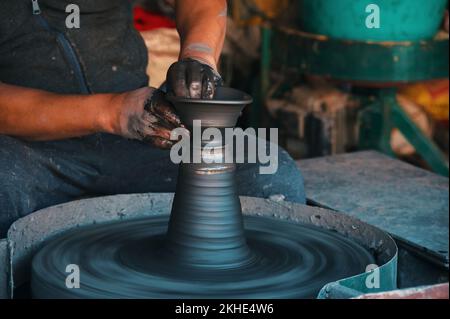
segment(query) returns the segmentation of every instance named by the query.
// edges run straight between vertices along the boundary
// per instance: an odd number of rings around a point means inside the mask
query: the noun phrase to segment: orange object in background
[[[412,101],[422,106],[432,117],[434,119],[438,121],[449,121],[449,79],[443,79],[441,80],[435,80],[423,82],[407,85],[400,90],[400,93]]]
[[[289,7],[289,0],[234,0],[232,7],[232,12],[233,19],[237,25],[241,26],[244,25],[261,25],[267,19],[274,19],[285,10]]]
[[[254,5],[261,11],[265,13],[265,15],[269,18],[274,18],[281,13],[284,9],[288,7],[289,1],[287,0],[253,0]]]

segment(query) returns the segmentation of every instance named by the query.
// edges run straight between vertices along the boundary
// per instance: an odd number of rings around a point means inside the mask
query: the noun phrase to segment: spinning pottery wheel
[[[217,163],[207,163],[207,157],[224,158],[225,148],[223,141],[210,140],[202,142],[199,148],[204,151],[206,144],[212,151],[202,153],[202,163],[180,163],[178,182],[170,216],[159,214],[143,219],[96,225],[66,232],[46,245],[34,256],[32,264],[31,287],[33,297],[40,298],[313,298],[326,283],[363,273],[367,265],[376,263],[373,255],[360,244],[337,232],[333,232],[313,225],[264,216],[255,215],[243,217],[234,179],[235,164]],[[202,130],[212,127],[222,130],[234,126],[243,107],[252,102],[250,97],[234,89],[220,88],[212,101],[171,98],[171,100],[187,127],[194,120],[202,120]],[[80,288],[68,289],[65,284],[67,275],[66,268],[68,264],[77,264],[80,270]]]

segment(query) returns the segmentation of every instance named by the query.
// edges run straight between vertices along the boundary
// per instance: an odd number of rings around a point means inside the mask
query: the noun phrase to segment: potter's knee
[[[277,146],[278,150],[277,161],[277,169],[273,173],[266,176],[262,175],[261,179],[265,179],[268,190],[272,195],[283,195],[286,200],[300,203],[304,203],[306,202],[303,177],[297,165],[290,155],[281,147]]]
[[[34,179],[29,176],[29,167],[32,165],[33,159],[24,143],[14,138],[0,135],[0,238],[4,236],[9,226],[17,219],[29,213],[33,204],[31,199],[27,197],[28,190]]]
[[[282,148],[275,144],[268,143],[267,146],[271,151],[270,160],[259,159],[258,163],[252,163],[238,164],[238,169],[237,178],[240,193],[243,195],[268,198],[275,195],[281,195],[286,200],[299,203],[306,203],[303,179],[300,171],[292,157]]]
[[[15,187],[5,187],[2,180],[0,180],[1,187],[0,192],[0,238],[6,237],[6,233],[11,224],[15,221],[21,217],[22,211],[21,213],[23,203],[20,199],[19,190]]]
[[[25,177],[18,171],[12,170],[13,167],[8,168],[0,164],[1,167],[0,172],[0,238],[5,237],[7,230],[14,221],[28,214],[34,210],[34,200],[30,195],[29,186],[31,182],[31,179]]]
[[[284,186],[291,201],[302,203],[306,203],[305,191],[304,186],[304,180],[300,170],[296,163],[288,153],[284,149],[280,148],[279,165],[279,169],[276,176],[277,180],[284,184]]]

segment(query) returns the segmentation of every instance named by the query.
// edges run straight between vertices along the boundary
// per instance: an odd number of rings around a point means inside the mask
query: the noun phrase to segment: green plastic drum
[[[303,31],[324,35],[340,39],[386,41],[412,41],[432,38],[436,33],[442,21],[447,0],[300,0],[300,23]],[[379,28],[376,27],[376,20],[377,12],[379,12]]]

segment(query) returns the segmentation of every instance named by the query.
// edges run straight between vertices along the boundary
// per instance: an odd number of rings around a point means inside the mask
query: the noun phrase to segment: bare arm
[[[162,148],[167,148],[171,146],[170,135],[171,129],[180,125],[179,121],[170,106],[161,97],[154,88],[145,87],[131,92],[116,94],[71,95],[57,94],[45,91],[0,83],[0,134],[13,136],[30,140],[54,140],[75,137],[102,132],[114,134],[129,138],[143,140]]]
[[[209,0],[205,1],[193,0],[177,0],[175,3],[175,8],[177,29],[181,38],[181,44],[180,59],[189,58],[194,58],[205,62],[217,70],[217,63],[222,49],[225,36],[227,8],[226,0]]]
[[[167,83],[168,91],[178,96],[193,98],[213,98],[216,86],[221,85],[221,78],[217,70],[217,65],[223,45],[226,31],[226,24],[227,6],[225,0],[207,0],[203,1],[195,0],[175,0],[175,9],[177,29],[180,35],[181,41],[181,48],[178,62],[172,64],[167,73]]]
[[[112,107],[114,94],[80,95],[62,95],[34,89],[27,88],[0,83],[0,134],[10,135],[33,140],[59,139],[91,134],[91,133],[113,131],[109,125],[112,121],[109,117],[108,107]]]

